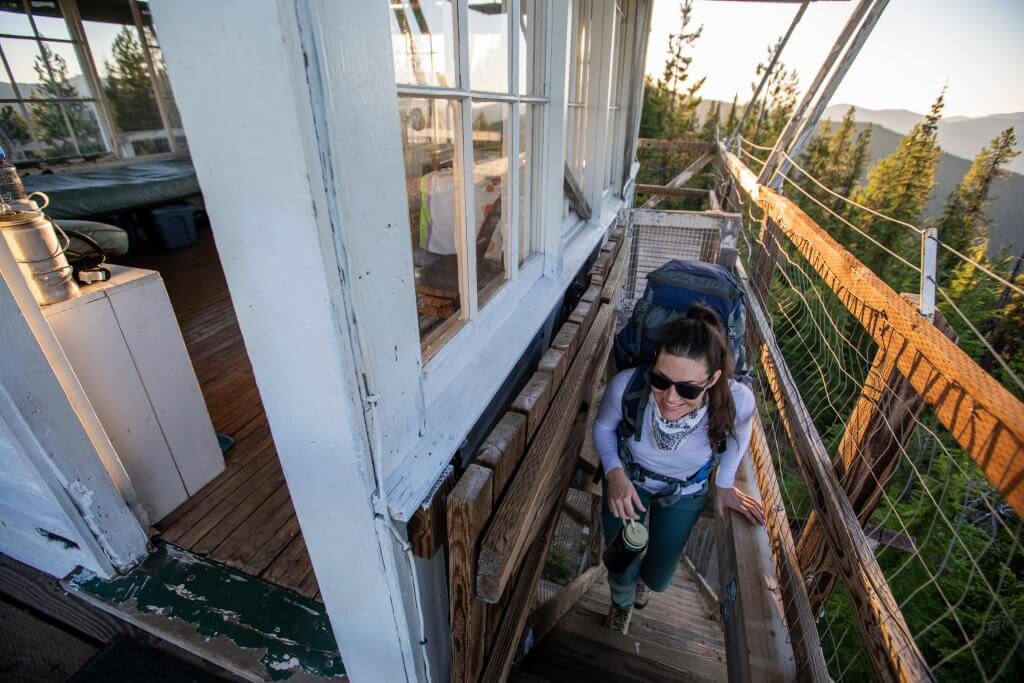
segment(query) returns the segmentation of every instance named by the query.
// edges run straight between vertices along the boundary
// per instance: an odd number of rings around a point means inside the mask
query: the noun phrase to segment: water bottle
[[[625,571],[632,563],[638,557],[645,551],[648,541],[648,529],[642,524],[630,519],[622,527],[619,532],[609,545],[605,548],[602,559],[610,574],[619,574]]]

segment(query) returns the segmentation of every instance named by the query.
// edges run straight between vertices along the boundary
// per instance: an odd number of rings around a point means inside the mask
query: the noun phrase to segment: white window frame
[[[28,0],[23,0],[23,7],[33,31],[33,37],[0,33],[0,38],[11,40],[34,40],[40,55],[45,55],[42,50],[43,42],[73,45],[79,66],[92,92],[92,97],[72,98],[52,98],[44,101],[59,105],[75,151],[75,156],[52,157],[38,160],[47,163],[57,163],[82,154],[78,139],[64,108],[65,102],[82,102],[94,105],[97,114],[98,124],[107,152],[98,156],[112,155],[118,158],[135,157],[134,153],[124,154],[124,143],[120,138],[128,136],[117,133],[110,105],[104,94],[101,78],[91,51],[76,0],[57,0],[70,38],[52,38],[40,35]],[[183,128],[173,126],[165,98],[159,87],[152,50],[158,48],[147,41],[138,0],[125,0],[132,14],[133,22],[146,62],[154,97],[171,155],[183,151],[175,136],[184,136]],[[13,105],[17,107],[33,138],[39,140],[28,107],[33,100],[22,95],[0,43],[0,61],[15,94],[14,99],[0,99],[0,106]],[[46,59],[46,65],[52,81],[52,71]]]
[[[434,375],[448,364],[445,360],[472,345],[476,327],[487,329],[502,315],[495,309],[508,308],[510,296],[521,295],[541,278],[543,267],[543,226],[538,217],[544,214],[535,206],[541,200],[539,171],[547,132],[544,126],[535,126],[529,162],[534,170],[530,175],[533,188],[530,207],[534,223],[527,232],[535,238],[533,250],[520,267],[519,258],[520,182],[518,160],[521,109],[525,105],[540,107],[540,121],[550,103],[548,78],[542,79],[542,95],[519,94],[519,17],[523,0],[506,0],[508,11],[508,93],[472,89],[470,81],[469,42],[469,0],[452,0],[454,15],[453,25],[456,41],[455,88],[398,83],[395,87],[399,97],[446,99],[455,103],[457,110],[457,128],[455,132],[455,152],[456,238],[459,263],[460,305],[457,316],[442,323],[424,339],[425,378]],[[473,187],[473,168],[472,129],[472,106],[473,102],[496,102],[509,105],[509,125],[503,139],[504,155],[509,159],[507,189],[509,211],[503,227],[505,279],[484,306],[480,306],[474,248],[477,225],[473,193],[466,189]],[[531,26],[530,50],[543,53],[543,69],[548,72],[552,0],[540,0],[544,20]]]

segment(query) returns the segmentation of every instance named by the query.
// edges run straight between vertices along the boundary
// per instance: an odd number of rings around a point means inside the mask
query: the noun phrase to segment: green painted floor
[[[147,560],[127,575],[108,581],[101,580],[90,571],[80,570],[63,582],[67,588],[97,606],[124,618],[144,629],[245,676],[273,680],[305,681],[344,678],[344,667],[323,605],[170,545],[159,543]]]

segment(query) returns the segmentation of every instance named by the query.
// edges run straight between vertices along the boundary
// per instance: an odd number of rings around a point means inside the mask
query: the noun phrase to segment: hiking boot
[[[611,631],[623,635],[627,635],[632,613],[632,609],[624,609],[612,603],[607,617],[606,624]]]
[[[650,589],[641,581],[636,584],[635,595],[634,608],[638,610],[644,609],[650,601],[651,593]]]

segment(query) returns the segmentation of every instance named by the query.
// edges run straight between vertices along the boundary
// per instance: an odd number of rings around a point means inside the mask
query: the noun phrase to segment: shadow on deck
[[[650,603],[643,611],[634,611],[628,635],[623,636],[610,632],[603,623],[610,605],[607,582],[603,579],[595,583],[586,594],[514,670],[509,680],[520,683],[601,681],[611,683],[662,681],[720,681],[726,679],[725,642],[721,626],[712,613],[685,569],[680,567],[671,586],[666,592],[653,595]]]

